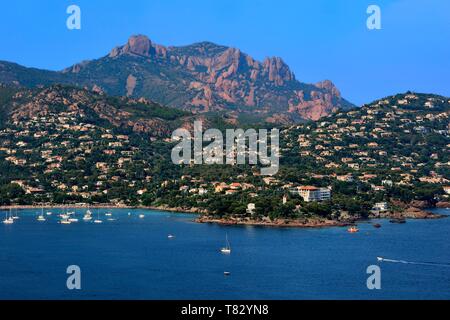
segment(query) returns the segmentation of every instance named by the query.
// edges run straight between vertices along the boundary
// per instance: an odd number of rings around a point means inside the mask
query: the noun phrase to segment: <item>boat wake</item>
[[[377,260],[380,262],[394,263],[407,264],[416,265],[433,266],[446,267],[450,267],[450,263],[446,263],[428,262],[417,262],[401,260],[388,259],[379,257],[377,257]]]

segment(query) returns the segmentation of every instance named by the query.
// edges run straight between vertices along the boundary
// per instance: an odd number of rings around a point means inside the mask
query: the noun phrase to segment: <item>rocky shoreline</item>
[[[371,219],[391,219],[395,220],[416,219],[439,219],[447,216],[429,212],[420,208],[414,207],[409,207],[404,210],[400,212],[388,212],[376,214],[372,214],[368,217]]]
[[[198,223],[203,223],[224,225],[233,226],[245,225],[250,226],[278,227],[295,228],[316,228],[339,227],[343,227],[353,225],[353,223],[349,222],[342,222],[334,220],[318,219],[297,219],[293,220],[287,219],[280,219],[270,220],[266,219],[258,220],[246,219],[224,218],[217,218],[206,216],[202,216],[194,220]]]
[[[443,201],[439,202],[435,205],[437,209],[438,208],[450,208],[450,202],[448,201]]]
[[[248,218],[238,218],[232,217],[220,218],[204,215],[195,220],[196,222],[234,226],[239,225],[255,226],[278,227],[311,228],[344,227],[354,225],[358,222],[366,220],[367,219],[354,219],[342,221],[316,218],[302,219],[279,219],[271,220],[267,218],[259,220],[256,220]],[[404,221],[407,219],[439,219],[447,217],[446,215],[432,213],[420,208],[412,206],[408,206],[401,211],[379,213],[370,215],[368,220],[377,219],[389,219],[393,222]]]

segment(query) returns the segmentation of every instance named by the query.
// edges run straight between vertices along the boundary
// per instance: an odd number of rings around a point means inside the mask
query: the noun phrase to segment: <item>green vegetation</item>
[[[0,89],[1,110],[9,117],[0,130],[0,205],[51,203],[103,203],[168,207],[189,210],[196,208],[218,217],[232,217],[242,219],[306,219],[310,218],[339,219],[343,216],[358,218],[367,217],[375,203],[425,201],[431,205],[446,198],[442,188],[450,179],[449,99],[443,97],[408,93],[384,99],[362,108],[338,113],[320,120],[283,128],[280,140],[281,162],[279,173],[273,177],[259,176],[260,166],[175,165],[169,160],[173,144],[168,139],[172,130],[186,117],[193,121],[186,113],[152,103],[117,97],[112,98],[67,86],[56,86],[49,89],[24,91],[4,87]],[[307,185],[332,189],[332,198],[323,202],[308,202],[291,191],[297,187]],[[223,115],[211,113],[207,119],[209,127],[226,128]],[[149,121],[149,128],[136,131],[134,125],[129,124]],[[30,113],[20,107],[26,104],[37,111]],[[128,112],[126,122],[120,112]]]

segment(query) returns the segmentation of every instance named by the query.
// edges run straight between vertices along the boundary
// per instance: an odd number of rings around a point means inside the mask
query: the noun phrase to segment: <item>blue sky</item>
[[[34,67],[59,70],[82,60],[102,57],[114,47],[124,43],[131,34],[146,34],[152,41],[165,45],[184,45],[205,40],[239,48],[259,60],[269,56],[280,56],[288,63],[298,79],[304,82],[316,82],[328,78],[338,86],[344,97],[358,105],[384,96],[409,90],[450,95],[450,1],[444,0],[266,0],[117,0],[48,0],[44,1],[16,0],[2,3],[0,13],[1,44],[0,59]],[[382,12],[382,30],[369,31],[366,27],[366,9],[371,4],[380,5]],[[82,30],[71,30],[66,29],[66,8],[73,3],[80,6],[82,14]]]

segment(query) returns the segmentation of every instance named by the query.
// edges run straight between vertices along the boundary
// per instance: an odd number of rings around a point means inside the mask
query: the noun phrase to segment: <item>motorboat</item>
[[[359,229],[355,226],[353,226],[351,227],[347,230],[349,233],[358,233],[359,231]]]

